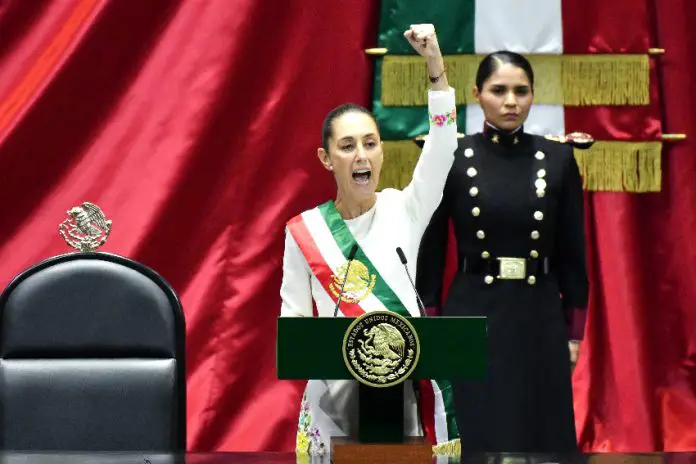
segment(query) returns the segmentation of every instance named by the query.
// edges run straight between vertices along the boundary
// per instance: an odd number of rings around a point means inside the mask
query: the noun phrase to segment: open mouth
[[[367,169],[358,169],[351,174],[355,182],[360,185],[364,185],[368,183],[371,177],[371,170]]]

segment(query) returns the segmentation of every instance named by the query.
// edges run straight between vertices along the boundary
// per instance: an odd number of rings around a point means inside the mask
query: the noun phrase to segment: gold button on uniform
[[[537,151],[535,155],[535,158],[538,160],[543,160],[545,156],[543,152],[539,151]]]
[[[480,230],[476,232],[476,234],[477,238],[482,239],[486,238],[485,237],[485,232],[482,230]]]
[[[480,208],[478,207],[474,207],[472,210],[472,215],[476,217],[480,215]]]
[[[533,285],[536,283],[536,279],[535,276],[529,276],[527,279],[528,284]]]
[[[489,275],[486,275],[484,279],[484,282],[489,285],[493,283],[494,279],[493,276]]]
[[[488,251],[484,251],[481,253],[481,257],[485,259],[489,258],[490,257],[490,253]]]
[[[535,250],[531,250],[530,255],[533,258],[538,258],[539,255],[537,251]]]
[[[478,195],[479,191],[477,187],[471,187],[470,192],[469,190],[470,196],[475,197]]]
[[[473,149],[469,148],[468,148],[464,150],[464,155],[466,158],[470,158],[473,157],[474,153]]]
[[[546,171],[543,169],[541,169],[537,171],[537,177],[541,179],[542,178],[544,178],[546,174]]]
[[[471,167],[467,169],[467,176],[471,177],[472,178],[476,176],[477,174],[477,172],[475,168]]]
[[[533,231],[532,231],[530,235],[533,240],[535,240],[539,239],[540,235],[541,234],[537,231],[535,230]]]
[[[537,189],[539,190],[536,190],[536,194],[538,198],[543,198],[545,195],[545,190],[541,189]]]
[[[534,220],[535,218],[538,222],[539,221],[543,220],[543,213],[540,211],[535,211],[534,214]]]

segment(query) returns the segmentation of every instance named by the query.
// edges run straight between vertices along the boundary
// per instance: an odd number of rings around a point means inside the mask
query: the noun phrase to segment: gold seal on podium
[[[415,368],[418,362],[420,353],[420,343],[415,329],[406,318],[396,313],[388,311],[376,311],[367,313],[355,319],[350,325],[345,334],[343,344],[343,357],[347,368],[353,377],[360,382],[371,387],[390,387],[400,384],[408,378]]]

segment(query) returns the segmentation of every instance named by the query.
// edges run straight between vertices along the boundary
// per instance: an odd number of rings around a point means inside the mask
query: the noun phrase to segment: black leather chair
[[[108,253],[93,252],[61,255],[44,261],[23,272],[12,281],[0,296],[0,450],[143,451],[173,453],[184,451],[186,433],[185,326],[182,308],[175,292],[164,279],[148,267],[126,258]]]

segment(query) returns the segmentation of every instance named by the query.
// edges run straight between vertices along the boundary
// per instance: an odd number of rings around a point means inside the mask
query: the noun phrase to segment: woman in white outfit
[[[416,296],[396,251],[399,246],[406,256],[411,274],[415,272],[419,243],[432,215],[440,203],[446,179],[452,165],[457,142],[457,129],[454,91],[448,84],[441,52],[433,25],[412,25],[403,35],[425,60],[430,78],[428,101],[429,134],[413,174],[412,182],[404,190],[389,189],[376,193],[383,157],[382,144],[375,119],[367,109],[354,105],[342,105],[329,113],[324,121],[322,147],[318,149],[318,157],[324,168],[335,176],[337,187],[336,198],[292,218],[287,224],[283,269],[281,317],[332,317],[340,293],[339,316],[356,317],[369,311],[387,310],[413,317],[420,315]],[[310,380],[307,384],[300,410],[297,438],[297,453],[313,455],[329,454],[331,436],[357,437],[357,382],[352,380]],[[414,384],[407,382],[404,407],[406,436],[425,434],[434,445],[458,438],[448,384],[438,381],[417,382],[423,406],[419,422]],[[345,272],[349,255],[358,246],[346,277]],[[348,281],[340,292],[344,277]]]

